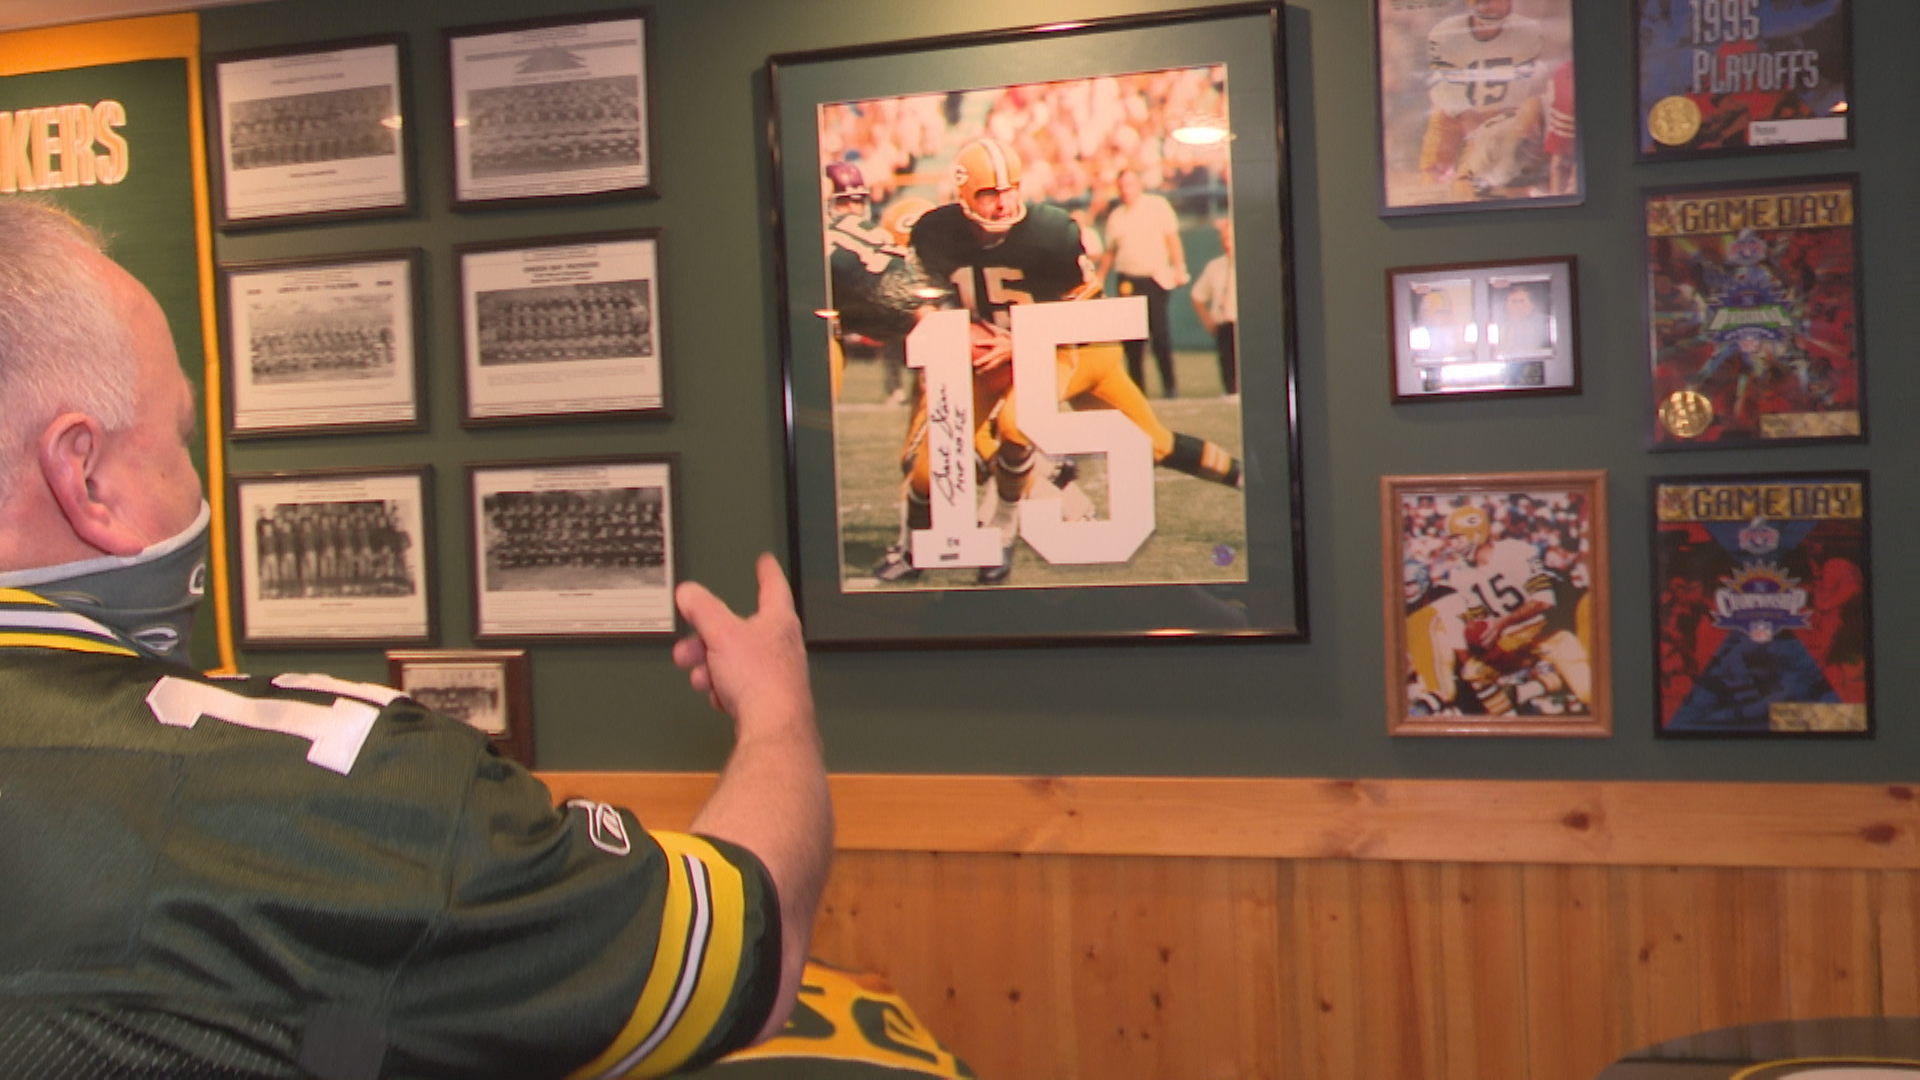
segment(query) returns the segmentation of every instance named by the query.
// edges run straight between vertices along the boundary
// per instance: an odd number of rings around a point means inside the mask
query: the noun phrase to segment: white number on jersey
[[[373,726],[380,710],[365,702],[339,697],[330,706],[288,699],[248,697],[220,687],[167,676],[160,679],[145,698],[150,709],[161,725],[192,729],[203,716],[240,727],[280,733],[307,740],[311,745],[306,757],[309,762],[344,775],[349,773]]]

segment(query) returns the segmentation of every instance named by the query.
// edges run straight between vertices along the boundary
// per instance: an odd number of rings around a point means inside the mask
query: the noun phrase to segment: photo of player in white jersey
[[[1377,0],[1377,14],[1384,213],[1407,213],[1548,199],[1547,205],[1573,205],[1583,198],[1575,115],[1571,0]]]

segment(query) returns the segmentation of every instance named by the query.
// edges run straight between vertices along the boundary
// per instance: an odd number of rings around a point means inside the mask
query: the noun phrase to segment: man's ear
[[[84,413],[70,412],[56,417],[44,430],[38,442],[38,464],[47,487],[77,538],[108,554],[122,556],[137,554],[145,546],[126,529],[116,508],[96,483],[109,435],[97,419]]]

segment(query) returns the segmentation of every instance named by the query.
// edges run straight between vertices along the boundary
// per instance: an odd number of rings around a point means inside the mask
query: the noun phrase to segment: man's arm
[[[740,844],[760,859],[773,879],[781,907],[782,953],[780,993],[759,1039],[780,1031],[795,999],[832,853],[833,821],[820,740],[814,716],[805,651],[789,587],[775,558],[763,553],[758,562],[758,611],[742,620],[703,586],[687,581],[676,590],[676,603],[694,632],[673,647],[674,662],[688,672],[692,686],[735,719],[736,744],[710,797],[693,821],[691,831]]]

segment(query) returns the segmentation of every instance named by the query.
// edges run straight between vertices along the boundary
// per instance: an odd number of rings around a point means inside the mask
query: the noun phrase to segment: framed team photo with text
[[[660,242],[658,229],[616,233],[456,246],[463,366],[463,424],[468,427],[546,422],[556,418],[667,417],[666,386],[660,327]]]
[[[768,62],[781,334],[789,396],[789,470],[796,584],[808,641],[820,649],[1013,645],[1307,636],[1294,392],[1291,239],[1287,212],[1282,13],[1277,4],[1245,5],[774,56]]]
[[[528,199],[583,201],[651,194],[654,190],[649,118],[650,42],[648,12],[636,9],[447,30],[453,145],[453,204],[456,210],[505,205]]]
[[[1382,217],[1469,210],[1579,205],[1585,199],[1584,166],[1575,107],[1573,0],[1367,0],[1373,5],[1378,103]]]
[[[1871,737],[1874,731],[1868,479],[1865,471],[1653,478],[1649,483],[1654,523],[1652,573],[1657,673],[1655,702],[1657,734],[1668,737]]]
[[[240,587],[237,594],[242,645],[254,648],[432,644],[437,636],[432,577],[432,474],[429,465],[402,468],[234,474],[228,479],[232,550],[239,553]]]
[[[463,722],[486,734],[501,754],[529,769],[536,767],[529,656],[523,649],[451,649],[447,650],[388,650],[389,683],[429,709]]]
[[[474,561],[475,639],[485,641],[672,637],[677,626],[672,594],[676,584],[674,456],[668,455],[611,459],[468,465],[467,470]]]
[[[1392,400],[1397,403],[1469,396],[1578,394],[1581,388],[1575,256],[1569,255],[1537,260],[1469,263],[1391,269],[1386,272],[1390,319]]]
[[[422,254],[413,250],[225,264],[219,268],[219,297],[224,330],[228,433],[236,438],[345,431],[422,430],[425,425],[425,374],[419,313]]]
[[[1644,192],[1653,450],[1863,442],[1866,432],[1859,228],[1859,177],[1853,174],[1754,184],[1694,186]]]
[[[350,41],[219,54],[208,58],[209,133],[218,188],[213,203],[219,227],[227,229],[413,213],[416,203],[413,189],[406,36],[396,35]]]
[[[1641,162],[1851,147],[1854,141],[1853,98],[1852,0],[1800,0],[1789,5],[1765,0],[1633,0],[1636,36],[1637,134],[1636,159]]]
[[[1605,737],[1612,732],[1606,473],[1600,470],[1440,476],[1388,476],[1381,479],[1383,582],[1389,732],[1394,735],[1491,735]]]

